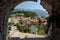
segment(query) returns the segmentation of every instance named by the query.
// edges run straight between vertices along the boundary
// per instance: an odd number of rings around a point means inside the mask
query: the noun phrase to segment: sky
[[[33,9],[31,10],[35,9],[42,10],[46,10],[40,5],[40,1],[39,3],[40,0],[36,1],[38,2],[29,1],[23,2],[17,5],[14,9],[23,9],[27,10],[28,9]]]
[[[43,11],[41,15],[44,15],[46,18],[48,15],[48,14],[46,10],[44,9],[40,3],[41,3],[41,0],[37,0],[37,2],[30,1],[26,1],[19,4],[13,9],[16,10],[24,10],[31,11],[36,11],[38,13],[39,16],[40,14],[39,13],[40,10],[44,11],[45,11],[44,13]],[[39,10],[39,11],[38,11],[35,10]],[[40,12],[40,13],[41,13],[41,12]]]

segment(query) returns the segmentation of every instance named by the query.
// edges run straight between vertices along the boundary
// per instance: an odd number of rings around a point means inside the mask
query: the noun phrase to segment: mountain
[[[41,10],[33,9],[35,10],[31,9],[16,9],[13,11],[18,11],[16,10],[20,11],[24,10],[25,11],[29,11],[36,12],[38,16],[41,16],[48,17],[49,15],[47,11]]]
[[[48,17],[49,15],[47,11],[39,10],[33,10],[38,14],[36,15],[41,16]]]

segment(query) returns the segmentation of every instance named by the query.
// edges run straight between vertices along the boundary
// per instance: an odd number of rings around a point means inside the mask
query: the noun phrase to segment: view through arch
[[[39,1],[35,2],[31,1],[26,1],[24,2],[23,2],[16,6],[13,10],[12,12],[11,10],[11,14],[8,20],[8,25],[9,29],[8,27],[9,33],[9,37],[19,37],[23,39],[23,38],[27,38],[32,37],[30,38],[35,37],[36,38],[37,37],[41,37],[41,35],[44,35],[43,37],[48,37],[46,36],[45,35],[48,34],[47,26],[48,22],[47,24],[47,18],[49,15],[47,11],[41,6]],[[29,37],[29,35],[30,35],[30,36]]]

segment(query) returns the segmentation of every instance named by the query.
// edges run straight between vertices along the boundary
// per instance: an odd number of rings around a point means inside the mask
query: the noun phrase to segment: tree
[[[15,23],[17,24],[13,25],[17,27],[19,31],[21,31],[20,27],[21,29],[21,24],[19,23]]]
[[[30,29],[27,25],[25,28],[24,26],[23,32],[28,33],[30,33]]]
[[[37,16],[37,14],[35,12],[27,11],[22,12],[24,13],[24,16],[34,18],[32,17]]]
[[[11,26],[15,24],[12,22],[8,22],[8,26],[9,25]]]
[[[19,11],[18,10],[10,12],[13,14],[18,14],[23,13],[25,17],[29,17],[34,18],[32,17],[36,16],[38,15],[34,12],[28,11],[23,11],[25,10]]]
[[[42,19],[38,18],[39,22],[38,20],[39,25],[41,25],[41,20]]]

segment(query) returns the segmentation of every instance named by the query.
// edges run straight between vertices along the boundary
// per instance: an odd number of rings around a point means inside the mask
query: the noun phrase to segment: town
[[[25,11],[25,12],[18,13],[17,11],[15,14],[12,13],[10,16],[8,20],[8,23],[9,25],[8,26],[9,26],[9,28],[12,28],[12,27],[16,26],[20,32],[24,32],[24,33],[33,33],[33,34],[45,34],[46,28],[48,27],[46,25],[47,25],[47,20],[43,16],[37,16],[37,14],[35,13],[36,15],[31,15],[31,13],[33,14],[34,12]],[[42,29],[43,32],[40,32],[40,31]],[[27,14],[24,14],[26,12]],[[29,14],[28,16],[27,14]],[[30,17],[29,15],[31,15]],[[32,17],[32,16],[34,16]],[[30,13],[30,14],[29,14]],[[41,27],[40,27],[41,26]]]

